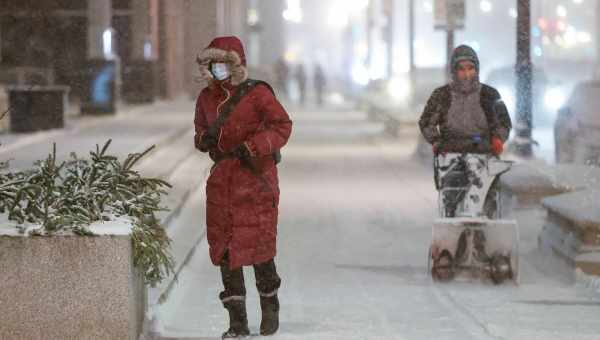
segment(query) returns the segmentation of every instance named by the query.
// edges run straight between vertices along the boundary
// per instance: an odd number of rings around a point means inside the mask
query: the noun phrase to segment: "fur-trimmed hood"
[[[197,62],[199,65],[202,81],[203,80],[210,84],[213,80],[212,76],[208,68],[211,62],[223,62],[228,64],[231,74],[231,81],[232,85],[239,85],[248,78],[244,48],[240,39],[234,36],[226,36],[224,37],[218,37],[212,40],[210,44],[197,56]]]

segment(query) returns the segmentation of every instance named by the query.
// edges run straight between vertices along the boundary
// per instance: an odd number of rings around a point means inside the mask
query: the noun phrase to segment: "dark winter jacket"
[[[503,141],[507,141],[512,125],[508,112],[497,90],[490,86],[482,84],[479,93],[479,103],[485,116],[484,127],[472,120],[463,120],[459,123],[466,125],[460,129],[451,128],[447,118],[452,102],[452,95],[449,84],[434,90],[428,101],[419,121],[419,126],[424,137],[431,144],[438,143],[445,152],[461,152],[488,153],[491,136],[497,136]],[[476,142],[474,134],[479,134],[480,142]],[[469,135],[466,131],[473,131]]]
[[[211,260],[215,266],[219,264],[226,250],[229,252],[229,266],[233,268],[265,262],[273,258],[276,253],[276,242],[279,193],[277,169],[272,154],[285,145],[291,133],[292,123],[284,109],[266,85],[257,85],[244,96],[231,112],[219,132],[217,147],[208,151],[213,155],[228,155],[238,146],[245,144],[252,155],[252,169],[234,157],[222,157],[213,167],[206,185],[206,213],[207,235]],[[220,61],[228,63],[232,74],[231,80],[221,84],[214,82],[200,92],[196,104],[195,121],[196,141],[201,140],[202,136],[215,121],[224,104],[236,89],[247,77],[243,47],[239,39],[232,37],[216,38],[197,58],[203,74],[208,75],[207,65],[212,61]]]
[[[456,72],[459,62],[466,60],[474,64],[477,74],[479,69],[479,60],[474,50],[468,46],[462,45],[454,50],[451,59],[452,82],[435,90],[429,99],[419,121],[419,126],[424,137],[430,144],[437,144],[439,151],[450,152],[490,153],[490,137],[495,136],[506,142],[511,128],[511,121],[507,110],[497,90],[485,84],[480,84],[477,76],[465,90],[464,86],[460,86],[456,77]]]

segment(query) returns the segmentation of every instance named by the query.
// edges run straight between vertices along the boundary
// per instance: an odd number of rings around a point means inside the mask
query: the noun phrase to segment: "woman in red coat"
[[[247,79],[245,55],[241,41],[235,37],[220,37],[215,39],[200,54],[197,59],[203,76],[208,83],[198,96],[195,115],[195,145],[201,152],[207,152],[215,162],[206,186],[206,209],[207,236],[212,263],[220,266],[224,288],[219,296],[230,315],[230,329],[223,334],[223,338],[249,335],[245,304],[245,290],[242,266],[253,265],[262,309],[261,335],[274,334],[278,328],[279,303],[277,293],[281,281],[275,269],[276,241],[279,195],[277,169],[274,155],[285,145],[291,133],[292,123],[285,110],[275,97],[269,85],[261,82],[251,84]],[[227,104],[245,85],[246,94],[229,110]],[[224,111],[227,117],[217,130],[210,128]]]

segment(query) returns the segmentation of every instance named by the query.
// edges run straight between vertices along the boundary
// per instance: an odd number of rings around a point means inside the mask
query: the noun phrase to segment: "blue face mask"
[[[226,63],[212,63],[210,67],[210,71],[213,77],[217,80],[221,81],[226,79],[230,77],[230,72],[228,67]]]

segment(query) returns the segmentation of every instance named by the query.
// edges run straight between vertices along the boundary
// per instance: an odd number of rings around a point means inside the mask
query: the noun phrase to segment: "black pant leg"
[[[260,296],[271,296],[277,294],[277,291],[281,284],[281,280],[277,273],[275,264],[274,259],[272,259],[263,263],[253,265],[256,281],[256,285]]]
[[[226,252],[220,264],[221,277],[223,282],[224,290],[219,294],[219,298],[224,302],[231,300],[241,300],[245,298],[246,294],[243,272],[243,266],[235,269],[229,269],[229,256],[227,252]]]

